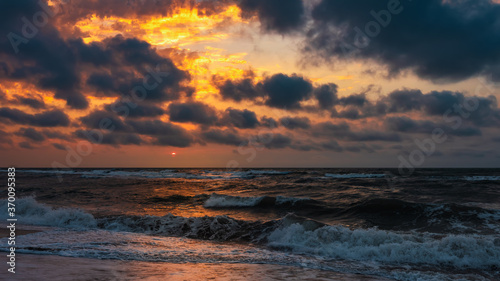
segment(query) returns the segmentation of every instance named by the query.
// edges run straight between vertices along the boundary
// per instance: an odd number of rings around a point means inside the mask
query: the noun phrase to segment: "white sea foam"
[[[278,251],[241,243],[237,244],[188,239],[181,237],[167,237],[153,236],[141,233],[119,232],[94,229],[85,231],[75,230],[48,229],[42,232],[19,236],[16,240],[17,252],[33,254],[53,254],[68,257],[79,257],[99,259],[131,260],[140,261],[180,263],[219,263],[252,264],[276,264],[290,267],[291,276],[296,276],[296,267],[334,271],[330,273],[324,272],[320,275],[327,279],[334,278],[336,272],[369,274],[379,280],[384,280],[382,276],[397,280],[435,280],[444,281],[467,280],[489,280],[477,274],[444,273],[440,270],[434,271],[427,268],[422,271],[418,267],[404,266],[381,266],[376,262],[370,262],[326,259],[309,255],[298,255],[284,251]],[[0,243],[6,244],[8,238],[0,238]],[[353,277],[362,278],[361,274]],[[300,273],[303,274],[304,270],[300,268]],[[287,275],[277,275],[282,278]]]
[[[54,208],[38,202],[33,197],[25,197],[23,198],[19,198],[14,202],[16,210],[15,214],[19,223],[25,224],[45,226],[80,228],[96,227],[96,221],[92,215],[81,210],[70,208]],[[7,210],[8,200],[2,199],[0,205],[0,209]],[[5,219],[9,218],[7,212],[0,212],[0,218]]]
[[[335,174],[327,173],[326,172],[325,177],[334,178],[344,179],[355,178],[381,178],[387,176],[384,174],[367,174],[359,173],[341,174]]]
[[[375,261],[393,264],[412,264],[445,265],[457,267],[478,268],[487,268],[493,266],[500,266],[500,238],[493,236],[467,235],[450,235],[439,237],[429,234],[405,234],[374,229],[357,229],[353,230],[340,226],[325,226],[312,230],[299,223],[295,223],[285,227],[277,229],[268,236],[268,245],[274,248],[290,250],[295,253],[310,254],[330,258],[364,261]]]
[[[311,221],[304,221],[288,216],[279,222],[279,227],[267,235],[267,246],[277,249],[326,258],[361,261],[373,261],[390,264],[416,264],[461,267],[481,269],[495,266],[500,268],[500,237],[493,235],[438,235],[427,233],[404,233],[371,229],[350,229],[345,227],[325,225]],[[16,199],[16,215],[19,223],[35,225],[60,227],[93,231],[99,227],[108,230],[156,234],[164,236],[185,236],[203,239],[224,241],[236,236],[249,225],[245,222],[235,220],[226,216],[191,218],[187,218],[170,215],[159,217],[152,216],[99,219],[99,223],[92,215],[81,210],[70,208],[54,208],[38,202],[32,196]],[[241,197],[212,194],[205,206],[254,206],[264,199],[264,197]],[[7,199],[0,202],[0,209],[7,209]],[[493,220],[498,219],[498,213],[488,215]],[[7,214],[3,212],[0,219],[6,220]],[[289,203],[290,198],[282,199]]]

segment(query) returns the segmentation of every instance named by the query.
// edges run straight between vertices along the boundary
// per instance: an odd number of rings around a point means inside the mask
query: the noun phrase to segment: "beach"
[[[5,280],[42,281],[47,280],[72,280],[77,281],[100,280],[145,280],[149,281],[164,280],[182,281],[203,280],[309,280],[313,281],[334,280],[349,281],[360,280],[364,281],[391,280],[379,277],[374,277],[358,274],[338,273],[327,271],[299,268],[287,266],[259,264],[229,264],[185,263],[179,264],[160,262],[144,262],[109,260],[102,260],[44,255],[19,254],[15,275],[4,270],[0,272],[0,279]]]

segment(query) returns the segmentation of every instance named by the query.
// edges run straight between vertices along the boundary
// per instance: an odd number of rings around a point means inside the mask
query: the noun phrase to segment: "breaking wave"
[[[268,246],[277,249],[289,250],[294,253],[311,254],[330,258],[365,261],[369,260],[395,264],[421,264],[473,268],[500,267],[500,238],[493,236],[459,235],[448,235],[441,237],[426,233],[419,233],[405,234],[374,229],[357,229],[353,230],[340,226],[325,226],[315,229],[309,229],[298,222],[289,226],[277,229],[268,236]]]
[[[53,208],[49,206],[38,202],[32,197],[25,197],[23,198],[19,198],[14,202],[16,210],[16,218],[18,219],[18,223],[23,224],[60,227],[81,228],[89,228],[96,227],[97,223],[95,218],[90,214],[80,209],[68,208]],[[4,198],[0,204],[0,208],[3,210],[7,210],[8,201]],[[7,212],[1,212],[1,219],[7,219]]]
[[[262,206],[293,206],[301,202],[314,201],[307,198],[298,198],[279,196],[273,197],[269,196],[251,197],[245,197],[225,195],[221,195],[213,193],[208,199],[205,203],[203,207],[210,208],[227,208],[234,207],[236,208]]]
[[[290,214],[278,220],[264,222],[237,220],[227,216],[203,217],[180,217],[169,214],[164,216],[123,216],[100,218],[95,218],[90,214],[78,209],[62,208],[57,209],[37,202],[34,198],[21,198],[16,201],[18,223],[94,230],[99,229],[117,232],[130,232],[170,237],[185,237],[206,240],[252,242],[281,251],[327,258],[361,261],[375,261],[392,265],[417,264],[479,269],[500,267],[500,239],[498,235],[458,234],[439,234],[380,230],[376,228],[364,228],[352,229],[338,225],[330,225]],[[0,208],[6,208],[6,200],[2,200]]]

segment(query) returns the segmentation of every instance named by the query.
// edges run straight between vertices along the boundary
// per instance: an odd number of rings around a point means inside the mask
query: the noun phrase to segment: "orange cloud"
[[[233,5],[227,7],[219,13],[209,15],[202,13],[196,8],[180,8],[171,15],[164,17],[155,16],[147,18],[143,17],[139,18],[105,17],[100,17],[95,14],[88,19],[82,19],[74,25],[83,36],[83,40],[87,43],[95,41],[101,41],[105,38],[121,34],[125,36],[133,36],[146,41],[155,46],[161,47],[184,46],[200,42],[211,42],[223,40],[229,37],[229,33],[223,30],[231,24],[247,22],[240,17],[240,10],[237,6]]]

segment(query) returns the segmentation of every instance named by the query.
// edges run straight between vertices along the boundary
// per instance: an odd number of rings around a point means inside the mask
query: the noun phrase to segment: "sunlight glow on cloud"
[[[75,26],[80,29],[85,36],[83,38],[86,43],[103,40],[104,38],[121,34],[128,36],[134,36],[146,41],[155,46],[162,47],[182,46],[185,47],[195,43],[203,42],[207,43],[227,39],[230,35],[222,29],[230,25],[249,22],[239,17],[240,11],[237,6],[228,6],[224,12],[211,15],[201,15],[197,8],[193,9],[181,8],[169,17],[134,18],[136,19],[112,17],[101,18],[94,15],[89,19],[85,19],[77,22]]]

